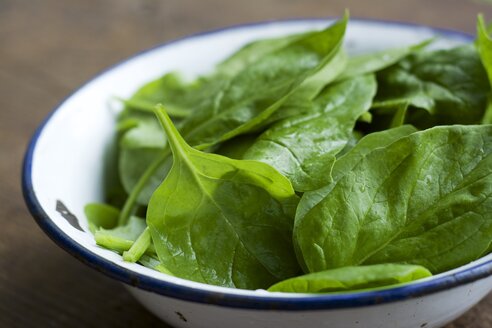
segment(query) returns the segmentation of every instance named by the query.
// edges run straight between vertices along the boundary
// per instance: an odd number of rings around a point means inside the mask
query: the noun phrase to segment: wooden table
[[[482,12],[492,19],[492,6],[467,0],[361,0],[331,1],[309,0],[245,0],[241,1],[223,0],[73,0],[69,1],[49,0],[0,0],[0,293],[0,327],[166,327],[133,299],[122,286],[82,264],[54,245],[35,224],[25,207],[20,188],[20,173],[22,157],[29,138],[35,128],[57,103],[73,89],[102,69],[138,51],[177,37],[208,29],[246,22],[289,17],[340,16],[346,6],[351,9],[352,16],[410,21],[440,27],[474,32],[476,12]],[[456,322],[446,327],[492,328],[492,294]]]

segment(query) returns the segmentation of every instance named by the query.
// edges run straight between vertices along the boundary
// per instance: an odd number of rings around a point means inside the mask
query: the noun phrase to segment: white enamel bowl
[[[489,293],[492,288],[492,255],[452,271],[402,287],[379,291],[332,295],[271,294],[264,291],[237,290],[206,285],[164,275],[136,264],[124,263],[120,256],[97,246],[88,230],[83,208],[87,202],[102,201],[103,159],[107,148],[113,138],[117,109],[108,105],[112,96],[128,97],[142,84],[172,70],[178,70],[191,77],[209,71],[219,61],[247,42],[252,40],[325,27],[331,21],[318,19],[304,19],[244,25],[196,35],[172,42],[141,53],[103,72],[78,89],[58,106],[36,131],[26,153],[23,172],[23,190],[28,207],[42,229],[61,247],[85,263],[105,274],[124,283],[139,301],[157,316],[175,327],[269,327],[339,328],[343,327],[390,328],[439,327],[459,316]],[[351,54],[416,43],[435,36],[442,38],[435,46],[446,47],[472,41],[469,35],[406,24],[361,20],[352,20],[349,25],[346,45]]]

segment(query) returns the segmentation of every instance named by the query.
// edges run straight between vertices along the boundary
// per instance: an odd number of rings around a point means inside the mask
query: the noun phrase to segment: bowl
[[[280,327],[284,328],[295,327],[401,327],[439,327],[458,317],[489,293],[492,288],[492,254],[454,270],[404,286],[384,290],[323,295],[278,293],[233,289],[202,284],[165,275],[136,264],[124,262],[119,255],[97,246],[88,228],[83,209],[86,203],[103,200],[104,157],[114,138],[115,119],[119,109],[108,101],[115,97],[128,97],[142,84],[172,70],[180,71],[190,77],[210,71],[216,63],[249,41],[324,27],[331,23],[331,19],[296,19],[242,25],[195,35],[171,42],[140,53],[104,71],[83,85],[57,106],[36,131],[27,149],[23,170],[23,192],[28,207],[39,225],[54,242],[78,259],[99,271],[123,283],[142,304],[161,319],[176,327]],[[471,36],[460,32],[436,29],[410,24],[355,19],[350,21],[346,38],[346,47],[350,53],[358,53],[416,43],[434,37],[440,37],[433,47],[449,47],[472,41]]]

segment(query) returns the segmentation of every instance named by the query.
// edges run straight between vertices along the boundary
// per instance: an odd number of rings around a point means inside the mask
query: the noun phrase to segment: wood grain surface
[[[0,0],[0,283],[0,327],[167,327],[136,302],[120,284],[85,266],[60,249],[42,233],[29,214],[21,196],[20,183],[21,164],[26,145],[35,128],[59,101],[79,85],[104,68],[141,50],[177,37],[209,29],[247,22],[290,17],[311,17],[340,16],[346,7],[350,8],[352,16],[408,21],[474,33],[476,13],[482,12],[492,19],[492,5],[468,0],[334,0],[330,1],[314,0],[297,1],[293,0],[105,0]],[[492,328],[492,294],[447,328]]]

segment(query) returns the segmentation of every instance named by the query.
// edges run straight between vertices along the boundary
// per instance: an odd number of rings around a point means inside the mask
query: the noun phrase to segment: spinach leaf
[[[296,41],[301,39],[312,33],[312,31],[308,32],[274,38],[258,40],[247,44],[233,54],[218,65],[217,66],[217,70],[221,75],[228,76],[235,76],[249,66],[260,60],[265,56],[275,52],[291,44]]]
[[[156,270],[162,273],[169,275],[174,276],[168,269],[164,267],[155,254],[154,254],[149,255],[145,254],[139,259],[138,263],[142,264],[142,265],[151,269]]]
[[[152,113],[156,104],[165,104],[168,109],[171,116],[178,118],[184,118],[190,115],[194,111],[209,104],[210,100],[210,96],[216,93],[226,84],[226,80],[220,76],[214,75],[207,77],[201,77],[189,83],[185,83],[177,73],[174,72],[166,74],[162,77],[153,81],[149,82],[143,86],[130,98],[123,101],[128,109]]]
[[[492,126],[443,126],[411,134],[383,147],[374,149],[349,165],[334,171],[335,182],[326,188],[322,194],[316,193],[313,200],[306,200],[300,205],[296,217],[294,232],[298,255],[302,257],[303,265],[311,272],[346,266],[383,263],[404,263],[421,265],[436,273],[463,265],[482,256],[490,248],[492,236]],[[303,196],[311,199],[312,195],[307,194]]]
[[[336,181],[343,175],[344,170],[350,170],[354,168],[360,160],[375,149],[385,147],[402,138],[418,131],[416,128],[410,125],[405,125],[398,127],[379,132],[369,134],[361,138],[355,146],[349,151],[338,159],[332,170],[333,180]]]
[[[312,101],[315,96],[317,96],[324,86],[329,85],[335,77],[339,75],[346,68],[346,56],[344,51],[340,50],[333,57],[327,65],[320,72],[305,80],[303,84],[298,87],[293,94],[289,95],[279,108],[260,123],[256,128],[269,126],[274,123],[283,119],[298,115],[302,112],[309,111],[312,106]]]
[[[376,264],[378,265],[360,266],[353,266],[345,267],[312,273],[288,279],[271,286],[268,290],[274,292],[311,293],[324,293],[348,291],[379,288],[399,284],[407,283],[416,280],[428,277],[432,275],[427,269],[421,266],[400,264]]]
[[[311,210],[326,198],[341,177],[343,177],[344,172],[352,170],[366,155],[376,149],[385,147],[389,145],[402,137],[407,136],[417,131],[417,129],[409,125],[399,127],[383,131],[369,134],[361,138],[353,147],[338,158],[333,167],[332,172],[332,176],[333,182],[317,190],[309,191],[303,194],[296,210],[296,219],[305,217]],[[299,236],[299,232],[295,224],[294,229],[294,246],[299,263],[305,272],[310,272],[306,265],[301,251],[298,246],[302,241],[296,240],[299,238],[303,239],[303,236]]]
[[[180,135],[163,109],[161,107],[156,113],[167,135],[173,154],[173,165],[165,180],[154,193],[148,205],[147,222],[159,258],[163,265],[177,276],[196,281],[217,285],[250,289],[265,288],[280,280],[296,275],[299,269],[292,246],[292,234],[293,216],[298,200],[289,181],[269,166],[260,162],[234,160],[215,154],[204,153],[190,147]]]
[[[435,125],[452,124],[475,124],[480,122],[484,113],[490,86],[488,82],[486,73],[480,61],[477,51],[470,45],[455,48],[426,52],[421,52],[410,55],[396,64],[378,73],[378,93],[374,107],[401,105],[405,103],[424,110],[408,111],[407,122],[422,128],[427,128]]]
[[[165,137],[158,123],[154,117],[146,117],[144,116],[134,121],[133,126],[125,131],[120,138],[119,147],[127,149],[145,148],[156,149],[161,149],[165,147],[166,143]]]
[[[418,44],[404,47],[384,50],[378,52],[359,55],[349,58],[346,68],[343,73],[338,76],[337,80],[340,80],[370,73],[374,73],[393,65],[407,56],[414,52],[420,51],[429,45],[433,40],[427,40]]]
[[[234,159],[243,159],[245,154],[248,150],[255,142],[259,135],[251,134],[241,135],[227,141],[221,144],[220,147],[215,150],[214,153],[228,157]]]
[[[238,135],[252,132],[260,128],[276,110],[289,101],[296,101],[300,98],[307,99],[314,97],[320,90],[340,73],[344,66],[339,64],[343,61],[340,49],[347,23],[347,17],[322,31],[308,33],[301,38],[295,38],[287,45],[262,57],[236,74],[225,88],[214,97],[214,105],[196,112],[184,121],[179,131],[191,145],[199,145],[203,149],[232,138]],[[331,64],[336,61],[336,65]]]
[[[131,111],[124,111],[118,120],[121,122],[133,122],[124,124],[125,128],[121,133],[119,140],[118,169],[120,180],[127,194],[130,194],[137,184],[141,177],[151,164],[157,160],[166,146],[166,139],[158,122],[153,114]],[[164,162],[151,177],[139,195],[137,200],[140,205],[147,205],[151,195],[163,179],[169,170],[172,162],[171,158]]]
[[[261,135],[246,153],[244,158],[262,161],[272,166],[290,179],[296,191],[304,191],[316,189],[330,182],[331,178],[331,169],[338,153],[343,149],[351,137],[353,128],[359,116],[369,109],[376,91],[376,84],[373,76],[363,76],[346,80],[328,87],[313,102],[312,106],[305,111],[280,121],[272,126]]]
[[[340,158],[356,146],[357,143],[364,137],[363,133],[355,129],[351,132],[351,134],[346,144],[342,150],[337,154],[337,158]]]
[[[119,165],[120,178],[123,185],[128,194],[130,194],[144,174],[152,164],[156,162],[163,150],[158,148],[140,148],[132,149],[124,148],[120,150]],[[147,180],[144,187],[139,193],[137,200],[138,204],[143,205],[147,205],[152,194],[166,176],[172,164],[172,158],[168,157]]]
[[[107,204],[101,203],[88,203],[84,208],[84,213],[87,217],[89,230],[94,234],[99,228],[109,229],[113,228],[117,225],[119,213],[119,209]]]

